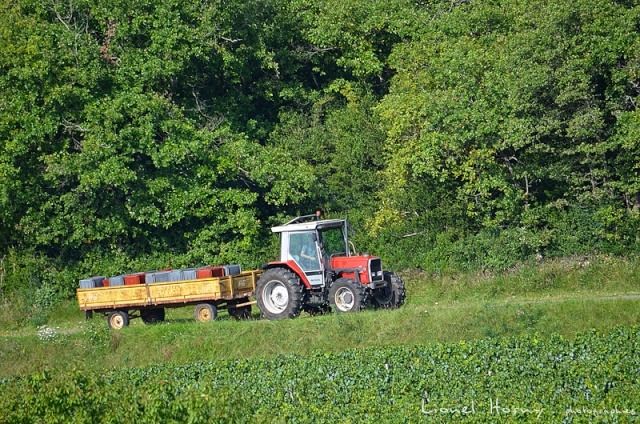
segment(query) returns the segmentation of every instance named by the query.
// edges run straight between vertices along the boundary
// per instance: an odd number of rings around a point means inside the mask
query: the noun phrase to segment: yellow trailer
[[[170,282],[138,284],[119,286],[77,289],[77,296],[80,309],[86,312],[88,318],[92,317],[94,312],[106,314],[109,326],[114,329],[121,329],[129,324],[130,319],[141,317],[145,323],[153,323],[163,321],[165,316],[165,308],[175,308],[195,304],[195,318],[202,323],[216,319],[218,309],[227,309],[229,314],[237,318],[249,317],[251,310],[251,305],[257,302],[249,300],[255,293],[256,282],[263,272],[262,270],[252,270],[229,276]]]

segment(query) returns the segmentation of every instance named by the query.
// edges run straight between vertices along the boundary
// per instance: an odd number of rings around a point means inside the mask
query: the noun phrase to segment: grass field
[[[605,333],[617,326],[632,326],[640,323],[640,274],[637,260],[608,257],[563,259],[528,265],[497,275],[487,273],[435,276],[410,271],[400,272],[407,284],[407,303],[399,310],[383,311],[368,310],[358,314],[309,317],[304,314],[299,319],[273,322],[261,319],[255,306],[252,319],[238,323],[222,313],[218,321],[209,324],[195,323],[192,308],[169,309],[165,323],[146,327],[139,319],[120,332],[109,330],[103,316],[87,322],[73,299],[59,306],[49,315],[46,325],[38,327],[8,327],[0,330],[0,376],[23,375],[50,369],[66,370],[73,369],[100,371],[115,367],[134,367],[155,364],[182,364],[223,359],[266,358],[279,354],[337,353],[352,348],[384,347],[456,342],[467,340],[533,334],[544,336],[556,333],[569,337],[592,328]]]

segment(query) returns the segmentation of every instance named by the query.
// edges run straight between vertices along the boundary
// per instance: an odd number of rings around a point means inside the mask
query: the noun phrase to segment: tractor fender
[[[311,285],[306,277],[304,273],[297,264],[293,261],[288,261],[286,262],[270,262],[262,266],[262,269],[265,270],[275,268],[286,268],[293,272],[298,276],[305,286],[306,288],[311,289]]]

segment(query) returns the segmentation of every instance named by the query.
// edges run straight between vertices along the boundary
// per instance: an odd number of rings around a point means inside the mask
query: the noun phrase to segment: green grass
[[[618,295],[631,294],[640,292],[640,260],[635,259],[604,256],[595,258],[580,257],[560,259],[523,265],[501,274],[482,272],[452,275],[429,275],[413,271],[404,271],[403,276],[407,281],[410,294],[409,303],[420,304],[429,304],[435,302],[451,304],[459,302],[496,300],[515,296],[519,299],[533,298],[541,299],[573,298],[597,293],[601,295]]]
[[[638,261],[606,257],[588,260],[561,260],[528,265],[497,276],[484,273],[441,276],[430,276],[415,272],[404,272],[408,295],[405,307],[390,311],[367,311],[357,314],[311,317],[304,315],[297,319],[273,322],[259,319],[257,307],[251,320],[237,322],[222,312],[218,321],[208,324],[196,323],[193,318],[193,307],[167,310],[167,321],[162,324],[147,327],[139,320],[133,320],[131,326],[119,332],[108,330],[105,317],[98,316],[88,323],[74,301],[65,302],[52,312],[45,327],[27,327],[0,335],[0,376],[31,373],[49,368],[66,369],[75,368],[99,371],[113,367],[146,365],[160,363],[187,363],[220,359],[266,357],[288,353],[339,352],[349,348],[357,348],[453,342],[491,337],[557,333],[570,337],[581,331],[594,328],[604,332],[620,325],[636,325],[640,323],[640,298],[624,297],[640,293],[640,276],[637,270]]]

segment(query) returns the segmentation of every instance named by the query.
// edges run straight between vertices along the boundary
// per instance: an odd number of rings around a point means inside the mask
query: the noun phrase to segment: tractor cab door
[[[287,241],[287,246],[283,246],[282,253],[286,252],[287,257],[282,259],[286,261],[291,260],[295,261],[296,263],[304,273],[311,286],[320,287],[324,284],[324,269],[321,259],[321,254],[319,246],[317,242],[317,236],[315,230],[308,231],[290,232],[287,237],[283,237],[283,242]]]

